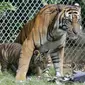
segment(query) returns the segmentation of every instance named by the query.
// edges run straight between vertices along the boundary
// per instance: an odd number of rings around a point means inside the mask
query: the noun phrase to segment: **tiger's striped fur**
[[[2,71],[6,71],[7,69],[13,67],[11,66],[15,66],[15,68],[18,68],[18,64],[20,56],[21,49],[21,45],[17,43],[7,43],[3,44],[0,44],[0,62],[2,67],[1,68]],[[15,70],[17,69],[12,69]]]
[[[35,17],[31,21],[24,25],[24,26],[15,42],[18,42],[22,44],[22,48],[20,57],[19,62],[19,66],[17,71],[16,78],[18,80],[25,80],[26,78],[27,70],[29,69],[29,65],[31,58],[33,54],[33,52],[36,48],[40,48],[43,45],[45,45],[45,49],[43,50],[44,54],[45,52],[49,52],[51,56],[54,66],[56,73],[57,76],[59,76],[63,75],[63,63],[64,49],[65,45],[66,35],[67,33],[72,39],[76,39],[79,35],[80,33],[81,35],[80,27],[81,27],[79,22],[80,16],[80,10],[81,10],[80,6],[63,5],[59,5],[53,4],[51,5],[47,5],[40,10]],[[48,49],[48,43],[50,47]],[[56,49],[59,48],[59,50]],[[53,45],[55,46],[50,46]]]
[[[2,72],[6,71],[8,69],[12,69],[15,73],[18,67],[18,64],[20,56],[21,50],[21,44],[15,43],[3,43],[5,44],[0,44],[0,58],[1,68]],[[33,55],[32,61],[31,61],[30,65],[30,69],[28,69],[32,71],[31,72],[36,74],[40,76],[41,74],[40,70],[41,71],[44,70],[46,67],[47,61],[45,60],[48,60],[44,58],[46,57],[42,57],[41,59],[40,61],[39,57],[41,57],[40,55],[38,58],[39,59],[35,59],[37,58],[37,55]]]

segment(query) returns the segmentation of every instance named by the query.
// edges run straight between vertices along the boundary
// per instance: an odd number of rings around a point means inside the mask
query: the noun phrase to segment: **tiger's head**
[[[66,7],[65,6],[61,12],[60,12],[58,20],[59,21],[58,24],[59,22],[59,27],[58,28],[67,32],[68,37],[72,39],[77,39],[80,34],[82,34],[81,28],[82,30],[81,25],[81,7],[77,4],[78,5],[75,4],[74,6],[70,6],[70,5]]]

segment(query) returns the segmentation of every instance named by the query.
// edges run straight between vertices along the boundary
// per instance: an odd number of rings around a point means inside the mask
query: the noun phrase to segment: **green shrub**
[[[7,10],[11,10],[15,11],[15,7],[9,2],[0,2],[0,13],[2,13],[6,11]]]

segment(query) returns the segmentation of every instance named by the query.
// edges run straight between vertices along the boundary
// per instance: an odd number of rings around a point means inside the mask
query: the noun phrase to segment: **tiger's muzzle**
[[[77,21],[74,22],[68,18],[64,17],[62,21],[62,23],[60,23],[59,28],[67,32],[67,37],[68,37],[73,40],[74,40],[83,35],[82,28],[79,22]]]

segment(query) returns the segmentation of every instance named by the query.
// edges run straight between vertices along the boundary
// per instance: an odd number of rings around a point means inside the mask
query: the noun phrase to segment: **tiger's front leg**
[[[63,75],[63,62],[64,52],[64,48],[60,48],[58,51],[54,50],[53,52],[51,52],[52,63],[53,61],[55,71],[56,73],[56,77],[62,77]]]
[[[60,49],[59,52],[60,64],[60,72],[61,76],[64,76],[63,63],[64,65],[64,47]]]
[[[32,40],[27,40],[27,38],[23,44],[21,54],[20,56],[18,69],[16,75],[16,80],[26,80],[26,76],[29,66],[30,60],[32,56],[34,48],[34,46]]]

